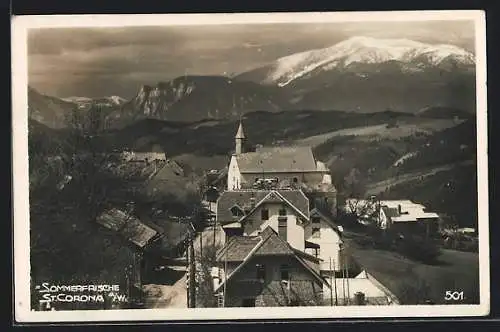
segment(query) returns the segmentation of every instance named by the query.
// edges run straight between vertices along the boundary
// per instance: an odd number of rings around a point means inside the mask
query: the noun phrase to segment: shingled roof
[[[216,259],[220,261],[225,260],[229,262],[239,262],[243,261],[248,254],[261,240],[260,236],[234,236],[227,242],[225,246],[218,251]]]
[[[96,220],[96,222],[107,228],[116,232],[121,236],[141,248],[145,247],[155,236],[159,234],[157,231],[143,223],[135,217],[130,215],[119,209],[113,208],[101,214]]]
[[[382,210],[383,210],[387,218],[390,218],[399,216],[399,212],[397,208],[390,208],[386,206],[382,206]]]
[[[289,243],[280,238],[272,228],[268,226],[257,236],[248,236],[236,237],[227,243],[218,253],[217,258],[217,262],[224,262],[227,255],[227,261],[231,256],[233,262],[238,261],[242,263],[227,276],[226,282],[230,280],[252,257],[284,255],[289,255],[293,257],[320,282],[330,286],[312,266],[320,261],[315,258],[305,253],[299,251],[291,247]],[[237,254],[233,254],[233,250],[237,248],[241,243],[241,248]],[[221,288],[224,282],[222,282],[215,291]]]
[[[251,214],[253,210],[262,204],[268,202],[282,202],[289,205],[308,219],[309,213],[309,202],[306,196],[299,190],[237,190],[235,191],[226,191],[221,194],[217,201],[217,222],[223,224],[244,220],[247,215]],[[234,206],[238,206],[242,211],[246,212],[245,216],[233,216],[231,209]],[[255,201],[255,207],[252,208],[251,203],[252,197]]]
[[[297,172],[312,172],[317,171],[316,163],[312,151],[310,147],[263,147],[254,152],[243,153],[236,156],[238,166],[240,173],[258,173]]]

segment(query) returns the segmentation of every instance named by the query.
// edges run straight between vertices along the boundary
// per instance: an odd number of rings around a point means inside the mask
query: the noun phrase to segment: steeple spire
[[[238,130],[235,137],[235,154],[238,155],[242,153],[243,153],[243,142],[245,139],[242,122],[240,117],[240,121],[239,125]]]
[[[237,133],[235,137],[237,139],[245,139],[245,137],[242,124],[241,117],[240,115],[240,118],[239,127]]]

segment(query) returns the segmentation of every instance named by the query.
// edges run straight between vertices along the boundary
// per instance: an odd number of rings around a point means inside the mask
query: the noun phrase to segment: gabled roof
[[[247,255],[262,239],[258,236],[235,236],[230,238],[230,239],[223,248],[220,249],[217,253],[216,260],[226,260],[229,262],[240,262],[244,260]]]
[[[312,151],[310,147],[268,147],[264,148],[260,148],[254,152],[243,153],[237,156],[236,157],[240,173],[266,173],[289,172],[313,172],[317,171],[316,163]]]
[[[121,236],[141,248],[145,247],[149,241],[160,233],[143,223],[138,219],[118,209],[114,208],[103,213],[97,217],[96,222],[107,228],[116,232]]]
[[[231,251],[238,246],[239,243],[244,243],[245,249],[241,249],[238,253],[238,260],[236,260],[234,256],[232,261],[241,261],[241,264],[236,267],[218,286],[215,290],[216,292],[239,271],[243,268],[250,259],[255,257],[284,255],[288,255],[293,257],[320,282],[330,287],[330,285],[322,278],[320,274],[313,269],[306,261],[315,258],[305,253],[299,251],[291,247],[289,243],[280,238],[274,230],[268,225],[258,236],[250,237],[237,237],[227,243],[219,252],[217,256],[217,262],[224,262],[226,258],[232,255]],[[251,243],[255,243],[253,247],[251,247]],[[317,264],[317,258],[315,262]]]
[[[259,206],[267,202],[283,202],[293,209],[306,220],[309,218],[309,202],[306,196],[299,190],[239,190],[235,191],[226,191],[221,194],[217,201],[217,214],[216,218],[219,223],[223,224],[243,221],[247,216],[252,214]],[[247,210],[247,214],[243,217],[233,216],[231,209],[234,205],[240,206],[243,210]],[[255,205],[253,208],[250,204],[253,198],[255,201]]]
[[[314,216],[318,216],[319,217],[323,220],[335,231],[339,234],[341,234],[341,230],[338,225],[334,222],[333,217],[331,216],[326,212],[318,208],[315,208],[310,211],[310,217]]]

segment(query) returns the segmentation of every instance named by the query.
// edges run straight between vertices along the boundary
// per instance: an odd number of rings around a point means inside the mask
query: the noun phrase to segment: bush
[[[440,254],[440,250],[438,246],[432,240],[423,238],[418,236],[412,236],[410,235],[398,240],[396,247],[396,250],[401,254],[411,259],[417,260],[427,264],[431,264],[436,262],[437,258]]]

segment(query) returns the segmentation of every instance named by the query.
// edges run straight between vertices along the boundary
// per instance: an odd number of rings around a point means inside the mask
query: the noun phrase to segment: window
[[[298,182],[298,178],[296,177],[293,178],[293,183],[297,183]]]
[[[261,212],[261,219],[264,220],[268,220],[269,218],[269,210],[267,209],[262,209]]]
[[[278,220],[278,236],[284,240],[287,241],[287,218],[285,217],[279,217]]]
[[[279,211],[279,216],[286,216],[287,214],[286,208],[285,207],[281,207]]]
[[[313,227],[312,230],[312,237],[315,238],[320,238],[320,228],[318,227]]]
[[[238,206],[234,206],[230,209],[233,216],[234,217],[240,217],[244,215],[244,214],[243,210],[239,207]]]
[[[255,307],[255,298],[246,298],[248,299],[243,299],[242,302],[242,307]]]
[[[315,224],[319,224],[320,222],[320,218],[318,217],[313,217],[312,219],[312,223]]]
[[[281,279],[282,280],[289,280],[289,269],[288,265],[282,265],[280,269]]]
[[[266,275],[265,266],[262,264],[257,264],[256,267],[256,278],[260,280],[265,280]]]

